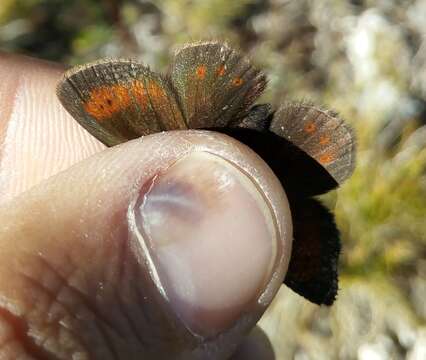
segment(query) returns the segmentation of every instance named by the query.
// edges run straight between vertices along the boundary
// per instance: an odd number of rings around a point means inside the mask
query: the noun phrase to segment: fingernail
[[[144,188],[134,209],[137,230],[148,251],[160,289],[178,317],[192,333],[205,337],[213,336],[231,327],[257,300],[270,280],[276,257],[278,243],[276,225],[271,207],[256,183],[238,167],[221,157],[205,152],[194,152],[180,160],[163,172],[154,177]]]

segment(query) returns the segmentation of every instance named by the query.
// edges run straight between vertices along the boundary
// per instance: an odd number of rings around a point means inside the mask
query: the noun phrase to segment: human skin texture
[[[207,131],[179,131],[162,133],[138,139],[107,149],[77,124],[64,110],[55,96],[55,86],[63,71],[62,66],[16,55],[0,54],[0,359],[226,359],[233,354],[234,358],[273,358],[270,351],[257,342],[262,336],[246,337],[278,291],[287,268],[291,251],[292,227],[287,197],[278,180],[266,164],[250,149],[230,137]]]

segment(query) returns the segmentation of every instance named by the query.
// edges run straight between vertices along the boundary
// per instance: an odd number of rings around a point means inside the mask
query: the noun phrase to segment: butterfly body
[[[294,243],[289,268],[284,282],[295,291],[314,303],[331,305],[337,293],[338,283],[337,268],[340,249],[339,234],[332,214],[313,197],[335,188],[351,175],[355,161],[355,143],[353,131],[333,112],[322,109],[310,104],[287,104],[274,111],[269,104],[253,105],[266,86],[266,78],[264,74],[252,66],[249,60],[225,44],[217,42],[201,42],[186,45],[177,52],[166,76],[157,74],[144,65],[131,60],[103,60],[74,68],[66,72],[57,89],[59,99],[70,114],[87,130],[106,145],[112,146],[145,135],[167,130],[208,129],[218,131],[234,137],[249,146],[265,160],[283,184],[290,202],[294,227]]]

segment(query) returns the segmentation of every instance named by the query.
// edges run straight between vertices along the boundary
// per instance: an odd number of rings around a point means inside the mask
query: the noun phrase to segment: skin
[[[291,247],[291,222],[286,196],[279,182],[265,163],[251,150],[229,137],[206,131],[169,132],[145,137],[108,149],[80,127],[62,108],[55,96],[55,86],[63,71],[62,66],[16,55],[0,54],[0,199],[0,359],[216,359],[235,358],[273,359],[273,352],[264,334],[257,328],[248,336],[278,290],[287,269]],[[189,156],[195,151],[210,154],[233,167],[235,178],[243,182],[251,195],[256,188],[261,208],[273,228],[265,237],[265,243],[243,246],[242,250],[258,254],[260,246],[267,259],[272,259],[265,276],[255,283],[250,273],[257,274],[259,270],[250,261],[250,253],[239,256],[238,249],[230,264],[220,253],[214,260],[210,252],[202,250],[194,257],[203,261],[191,264],[191,273],[202,274],[201,280],[193,280],[202,295],[189,299],[190,307],[163,280],[160,287],[153,279],[149,260],[151,255],[138,246],[138,231],[132,228],[131,214],[140,215],[134,204],[147,193],[146,186],[157,176],[165,182],[179,180],[204,197],[208,217],[218,196],[202,178],[189,181],[186,177],[195,161]],[[240,197],[233,192],[234,213],[249,212],[243,190]],[[237,235],[244,238],[255,230],[257,216],[243,218],[242,229],[248,228],[250,233]],[[216,284],[210,271],[210,261],[213,269],[226,269],[224,279]],[[176,238],[173,231],[160,228],[162,241]],[[219,302],[222,296],[231,298],[233,306],[231,310]],[[205,230],[206,235],[236,221],[230,218],[221,226]],[[186,159],[185,168],[174,167],[182,159]],[[218,237],[226,236],[225,232],[217,232]],[[168,271],[159,268],[160,276]],[[238,276],[238,268],[246,269]]]

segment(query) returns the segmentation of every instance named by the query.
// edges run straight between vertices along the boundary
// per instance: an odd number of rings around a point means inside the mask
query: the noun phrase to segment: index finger
[[[55,92],[56,84],[60,78],[65,68],[58,64],[22,56],[0,53],[0,203],[12,198],[51,176],[105,148],[106,147],[79,126],[64,109],[57,99]]]

